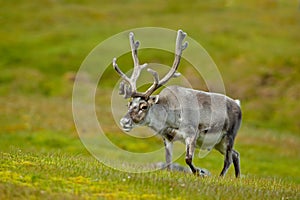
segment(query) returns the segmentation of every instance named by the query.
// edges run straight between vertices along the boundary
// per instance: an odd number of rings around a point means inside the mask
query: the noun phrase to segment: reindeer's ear
[[[152,105],[157,103],[159,99],[159,95],[153,95],[155,96],[150,96],[148,100],[148,103]]]

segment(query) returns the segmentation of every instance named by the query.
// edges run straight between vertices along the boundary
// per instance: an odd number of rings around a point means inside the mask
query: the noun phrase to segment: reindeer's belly
[[[217,133],[207,132],[209,133],[202,132],[200,133],[199,133],[196,144],[196,147],[201,149],[204,150],[209,150],[209,151],[217,144],[221,141],[224,135],[222,132]],[[162,136],[170,141],[179,141],[185,144],[186,133],[177,129],[167,128],[162,134]]]
[[[224,134],[221,132],[217,133],[213,133],[209,132],[211,133],[200,133],[196,143],[196,147],[199,148],[203,150],[207,150],[209,151],[217,144],[222,140]]]

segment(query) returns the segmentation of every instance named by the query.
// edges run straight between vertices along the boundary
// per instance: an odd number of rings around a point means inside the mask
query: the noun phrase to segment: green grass
[[[281,0],[246,1],[222,0],[200,1],[148,1],[126,0],[112,1],[69,0],[61,1],[37,0],[27,1],[0,1],[0,38],[0,157],[0,199],[189,199],[197,197],[204,199],[299,199],[300,175],[300,134],[300,114],[299,94],[300,62],[299,25],[300,15],[298,2]],[[83,60],[94,47],[107,38],[122,31],[133,28],[150,26],[170,28],[176,30],[181,28],[206,49],[216,63],[223,77],[227,94],[232,97],[241,99],[243,112],[243,126],[237,137],[235,147],[241,154],[241,165],[243,177],[237,180],[233,178],[233,166],[224,179],[218,178],[224,159],[217,151],[202,159],[195,155],[195,165],[209,169],[213,177],[201,178],[184,173],[160,171],[150,173],[136,174],[122,172],[106,167],[89,154],[80,141],[75,128],[72,115],[72,95],[73,79]],[[110,104],[110,92],[118,78],[111,68],[106,70],[96,96],[97,114],[103,123],[103,128],[107,137],[120,148],[134,152],[146,152],[161,147],[162,142],[160,138],[138,139],[131,138],[120,131],[111,117]],[[140,60],[149,62],[170,63],[173,55],[161,51],[147,50],[140,52]],[[188,78],[194,88],[206,89],[204,82],[195,77],[187,62],[183,61],[179,71]],[[120,65],[130,67],[132,61],[128,53],[119,59]],[[182,156],[177,162],[184,164]]]
[[[2,164],[0,173],[1,177],[0,190],[1,199],[6,198],[43,198],[50,199],[54,198],[63,199],[83,198],[128,199],[188,199],[199,196],[202,199],[213,199],[217,198],[232,199],[279,199],[283,198],[288,199],[295,199],[299,198],[299,185],[287,182],[277,178],[267,177],[264,178],[251,175],[247,175],[240,179],[230,178],[222,178],[217,177],[203,178],[196,177],[190,174],[162,171],[140,174],[127,173],[113,170],[104,166],[91,157],[75,156],[71,156],[61,153],[44,153],[39,154],[27,153],[17,149],[13,149],[9,152],[1,153]]]
[[[108,199],[189,199],[196,196],[202,199],[283,199],[299,199],[300,191],[299,164],[300,166],[299,152],[300,140],[298,136],[287,132],[283,133],[265,129],[259,129],[244,125],[239,133],[236,142],[236,148],[241,154],[242,179],[235,179],[232,166],[224,179],[218,177],[223,164],[223,156],[214,150],[204,158],[199,158],[196,151],[194,162],[198,166],[208,169],[212,173],[212,177],[202,178],[185,173],[160,171],[136,174],[114,170],[104,165],[89,154],[70,125],[66,122],[73,119],[69,114],[68,99],[39,97],[39,102],[32,103],[32,97],[22,97],[23,104],[19,103],[14,111],[12,107],[6,110],[16,117],[22,113],[27,113],[25,120],[13,119],[7,120],[11,123],[6,125],[1,133],[0,150],[1,161],[0,166],[0,194],[1,199],[19,198],[24,199],[32,198],[47,199],[95,199],[99,198]],[[133,152],[150,151],[156,146],[162,145],[161,138],[138,140],[128,137],[118,130],[106,134],[119,147]],[[36,121],[36,114],[48,111],[43,117],[42,122]],[[55,112],[50,106],[55,104],[60,113]],[[180,157],[176,162],[184,165],[184,158]],[[60,122],[52,120],[55,115],[60,116]]]

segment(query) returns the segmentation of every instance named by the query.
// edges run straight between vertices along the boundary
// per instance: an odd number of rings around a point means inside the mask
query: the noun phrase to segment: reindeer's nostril
[[[120,122],[121,126],[123,126],[129,123],[130,120],[127,118],[121,118]]]
[[[130,118],[122,118],[120,121],[120,125],[121,125],[123,130],[127,132],[129,132],[133,127],[132,128],[132,123]]]

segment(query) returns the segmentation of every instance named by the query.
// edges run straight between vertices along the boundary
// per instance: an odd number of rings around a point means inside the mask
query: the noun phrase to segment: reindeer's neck
[[[155,131],[157,132],[161,132],[165,130],[167,128],[174,128],[179,127],[178,121],[179,122],[176,112],[172,111],[171,111],[165,106],[161,104],[154,104],[149,110],[147,115],[146,120],[145,126],[147,126],[151,128]]]

